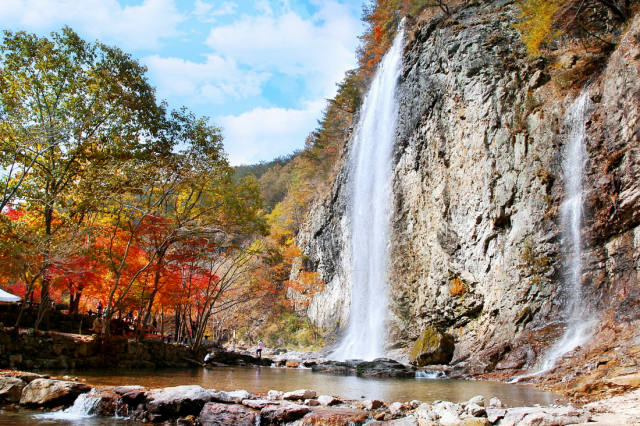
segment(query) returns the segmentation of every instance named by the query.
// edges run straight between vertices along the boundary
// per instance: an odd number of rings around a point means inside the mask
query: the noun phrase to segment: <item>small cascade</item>
[[[387,313],[387,267],[390,217],[392,169],[392,158],[398,112],[397,90],[402,68],[404,31],[401,25],[392,46],[381,62],[361,109],[361,114],[356,129],[348,162],[351,177],[349,216],[351,245],[346,267],[351,279],[351,300],[348,325],[343,339],[331,355],[335,359],[349,359],[354,358],[370,360],[384,355],[385,321]]]
[[[544,372],[552,368],[560,357],[586,342],[590,336],[590,330],[594,322],[593,313],[589,312],[586,306],[581,284],[583,272],[583,249],[581,236],[583,212],[583,175],[587,159],[586,144],[586,122],[592,105],[586,89],[566,112],[565,121],[567,131],[566,146],[563,155],[563,170],[566,198],[561,207],[562,223],[562,231],[566,244],[565,261],[566,279],[565,290],[567,298],[567,304],[565,309],[566,327],[563,337],[549,352],[542,362],[539,373]]]
[[[95,412],[100,402],[100,397],[92,394],[91,392],[87,394],[82,394],[77,398],[72,406],[64,410],[36,415],[35,418],[55,420],[73,420],[91,417],[95,416]]]
[[[442,379],[446,378],[445,372],[433,370],[429,370],[425,369],[426,370],[418,370],[414,373],[416,378],[427,379]]]

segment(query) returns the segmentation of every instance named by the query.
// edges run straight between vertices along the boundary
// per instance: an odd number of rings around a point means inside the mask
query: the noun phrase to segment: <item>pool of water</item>
[[[510,406],[531,406],[535,404],[547,405],[559,402],[566,402],[562,395],[539,390],[529,386],[496,382],[415,378],[404,379],[394,378],[368,378],[314,373],[309,369],[297,369],[262,367],[220,367],[212,369],[195,369],[136,371],[99,371],[47,372],[53,376],[68,375],[83,380],[92,385],[137,385],[153,388],[159,388],[182,385],[199,385],[207,389],[228,390],[243,389],[258,393],[266,393],[270,390],[290,391],[298,389],[314,389],[319,395],[326,394],[351,399],[380,399],[387,402],[419,400],[426,402],[441,400],[456,402],[465,401],[477,395],[483,395],[487,400],[492,397],[496,397]]]

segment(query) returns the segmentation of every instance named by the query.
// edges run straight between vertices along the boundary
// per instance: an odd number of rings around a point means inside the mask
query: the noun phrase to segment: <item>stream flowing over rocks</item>
[[[579,401],[610,396],[638,387],[618,384],[618,378],[638,373],[640,270],[640,150],[640,18],[634,18],[611,53],[586,53],[555,42],[550,58],[529,58],[514,26],[520,12],[512,1],[463,2],[448,19],[436,17],[407,23],[402,76],[399,86],[399,117],[393,160],[393,198],[389,250],[386,348],[388,355],[420,365],[444,364],[449,377],[478,377],[502,380],[531,374],[564,334],[570,291],[563,257],[569,243],[562,232],[561,206],[565,199],[562,153],[568,142],[567,111],[587,85],[590,107],[585,117],[586,168],[583,179],[583,262],[580,293],[589,318],[598,319],[587,342],[558,358],[545,375],[519,378],[567,393]],[[331,194],[313,207],[297,239],[305,255],[305,267],[318,271],[327,284],[306,309],[310,319],[339,339],[347,326],[351,295],[349,270],[340,259],[349,251],[348,190],[352,177],[344,160]],[[348,158],[352,145],[347,141],[342,157]]]
[[[34,378],[27,384],[19,372],[3,372],[0,376],[0,389],[5,389],[8,383],[13,386],[20,380],[21,395],[0,393],[0,415],[9,408],[13,411],[22,409],[16,404],[16,396],[22,406],[55,408],[37,416],[55,420],[57,413],[75,414],[80,416],[127,417],[132,421],[186,425],[217,426],[238,426],[271,425],[304,426],[319,425],[342,426],[382,425],[397,426],[533,426],[638,424],[640,413],[638,406],[640,391],[582,407],[564,406],[507,407],[494,397],[487,403],[484,397],[479,395],[461,404],[438,400],[431,403],[416,401],[391,403],[375,400],[355,401],[329,395],[317,396],[315,391],[306,389],[284,392],[272,390],[266,395],[254,394],[245,390],[229,392],[203,388],[196,385],[170,387],[161,389],[149,389],[138,386],[96,387],[72,381],[41,377]]]

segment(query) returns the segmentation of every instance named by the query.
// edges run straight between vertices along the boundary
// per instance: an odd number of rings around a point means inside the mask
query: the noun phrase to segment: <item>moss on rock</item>
[[[451,361],[455,347],[453,336],[442,332],[435,327],[426,327],[420,337],[415,343],[411,351],[411,363],[415,365],[421,366],[433,364],[447,364]]]

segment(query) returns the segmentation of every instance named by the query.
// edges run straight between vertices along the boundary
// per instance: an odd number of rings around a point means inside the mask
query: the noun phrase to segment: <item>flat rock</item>
[[[255,426],[258,420],[258,414],[253,410],[242,405],[230,404],[224,404],[213,402],[209,402],[204,405],[199,416],[199,420],[202,426]]]
[[[20,379],[13,377],[0,377],[0,401],[15,403],[20,401],[23,390],[27,384],[26,382]]]
[[[149,391],[145,396],[150,400],[146,404],[147,410],[151,413],[155,413],[174,417],[191,415],[198,415],[202,409],[204,405],[212,399],[212,392],[197,385],[181,386],[171,387]]]
[[[285,400],[301,400],[312,399],[316,397],[316,392],[312,390],[301,389],[299,390],[284,393],[282,397]]]
[[[498,419],[500,419],[504,417],[506,413],[506,409],[496,408],[491,408],[491,407],[486,409],[487,416],[488,420],[492,423],[496,423]]]
[[[84,384],[73,382],[39,378],[32,381],[23,389],[20,404],[25,405],[50,406],[71,405],[79,395],[90,391],[91,387]]]
[[[268,406],[262,409],[260,413],[261,421],[268,423],[281,422],[296,420],[302,417],[311,411],[310,407],[295,404],[286,405]]]
[[[274,401],[268,400],[257,400],[245,399],[241,401],[242,405],[243,405],[253,409],[260,410],[265,407],[271,405],[278,405],[279,403]]]
[[[364,424],[368,418],[368,414],[366,411],[362,410],[347,408],[343,408],[317,407],[311,412],[305,415],[300,421],[300,426],[359,426]]]
[[[211,400],[219,402],[232,403],[241,404],[243,400],[250,398],[250,393],[245,390],[236,390],[228,392],[226,391],[215,392],[211,392]]]

